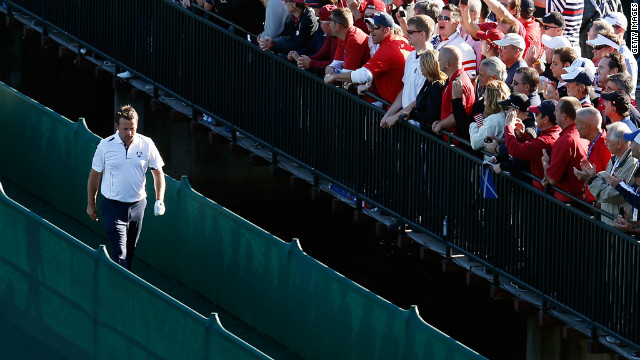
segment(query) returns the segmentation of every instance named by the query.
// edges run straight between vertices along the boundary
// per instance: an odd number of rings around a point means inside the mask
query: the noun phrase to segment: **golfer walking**
[[[165,184],[163,169],[164,163],[154,143],[150,138],[136,133],[138,122],[138,114],[131,105],[124,105],[115,112],[116,133],[102,140],[99,144],[94,155],[87,185],[88,197],[87,213],[94,221],[98,221],[96,198],[101,176],[101,192],[104,197],[101,208],[104,219],[104,226],[112,248],[111,258],[120,265],[130,270],[135,248],[141,231],[145,208],[147,204],[145,186],[147,169],[151,169],[153,175],[156,201],[153,212],[156,216],[165,214],[164,202]]]

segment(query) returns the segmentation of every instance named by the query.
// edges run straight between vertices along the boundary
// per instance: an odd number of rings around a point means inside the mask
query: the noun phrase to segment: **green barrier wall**
[[[214,313],[210,319],[206,319],[112,262],[103,247],[93,250],[11,200],[5,195],[0,184],[0,320],[3,329],[16,328],[22,331],[4,331],[0,341],[3,359],[50,358],[57,354],[62,358],[85,359],[262,359],[269,358],[223,329]],[[29,334],[36,345],[37,350],[11,345],[24,341],[22,332]]]
[[[179,183],[167,177],[166,203],[168,212],[162,217],[153,217],[152,206],[148,206],[137,255],[157,269],[178,280],[307,359],[479,359],[483,357],[423,322],[415,309],[402,310],[356,284],[304,254],[296,242],[287,244],[193,191],[184,177]],[[92,156],[99,139],[88,131],[84,122],[74,124],[3,85],[0,89],[0,119],[3,131],[0,135],[0,175],[7,177],[66,213],[102,233],[102,226],[91,223],[85,213],[86,201],[86,183]],[[149,174],[147,193],[153,194],[153,185]]]

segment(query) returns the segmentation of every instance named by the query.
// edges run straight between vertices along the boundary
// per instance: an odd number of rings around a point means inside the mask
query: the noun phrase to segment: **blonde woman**
[[[426,80],[420,91],[417,95],[415,105],[409,112],[404,111],[397,116],[390,117],[380,124],[383,128],[394,126],[397,121],[401,118],[408,121],[426,131],[431,132],[431,127],[433,122],[440,119],[440,113],[442,102],[442,91],[447,78],[446,74],[440,70],[438,59],[439,52],[435,50],[426,50],[420,57],[421,72],[425,76]]]
[[[497,103],[509,98],[510,92],[509,88],[505,82],[497,80],[490,80],[487,84],[484,96],[484,109],[483,114],[484,120],[481,126],[476,122],[472,122],[469,126],[470,142],[473,149],[478,150],[482,149],[486,138],[491,136],[504,137],[504,131],[506,115],[503,107]]]

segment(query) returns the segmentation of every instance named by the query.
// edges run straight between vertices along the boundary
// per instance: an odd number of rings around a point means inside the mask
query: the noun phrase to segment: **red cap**
[[[330,18],[329,20],[332,11],[337,8],[336,6],[332,5],[324,5],[319,11],[320,22],[321,21],[330,21]]]
[[[495,41],[503,39],[505,35],[502,31],[495,29],[489,29],[491,30],[483,31],[478,31],[475,36],[481,40],[484,40],[488,42],[493,48],[497,49],[500,47],[494,43]]]
[[[381,0],[369,0],[367,3],[367,4],[366,8],[373,9],[375,9],[382,12],[386,12],[386,7],[385,3]]]

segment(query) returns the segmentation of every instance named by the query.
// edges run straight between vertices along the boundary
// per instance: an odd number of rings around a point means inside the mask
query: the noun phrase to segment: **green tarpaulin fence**
[[[416,308],[403,310],[361,287],[303,253],[296,241],[287,244],[192,190],[185,178],[178,182],[167,177],[166,205],[167,213],[162,217],[153,217],[152,206],[148,206],[137,254],[154,268],[181,282],[304,358],[311,359],[481,359],[481,356],[425,323],[419,316]],[[99,138],[87,130],[84,122],[73,123],[5,86],[0,86],[0,174],[98,232],[102,232],[102,224],[92,223],[86,215],[86,182],[93,154]],[[153,194],[153,181],[149,174],[147,193]]]
[[[4,359],[43,359],[47,358],[98,359],[263,359],[269,358],[223,329],[216,314],[206,319],[112,262],[103,247],[93,250],[7,197],[0,185],[0,328],[4,330],[0,339],[0,356]],[[25,342],[25,333],[31,341]]]

